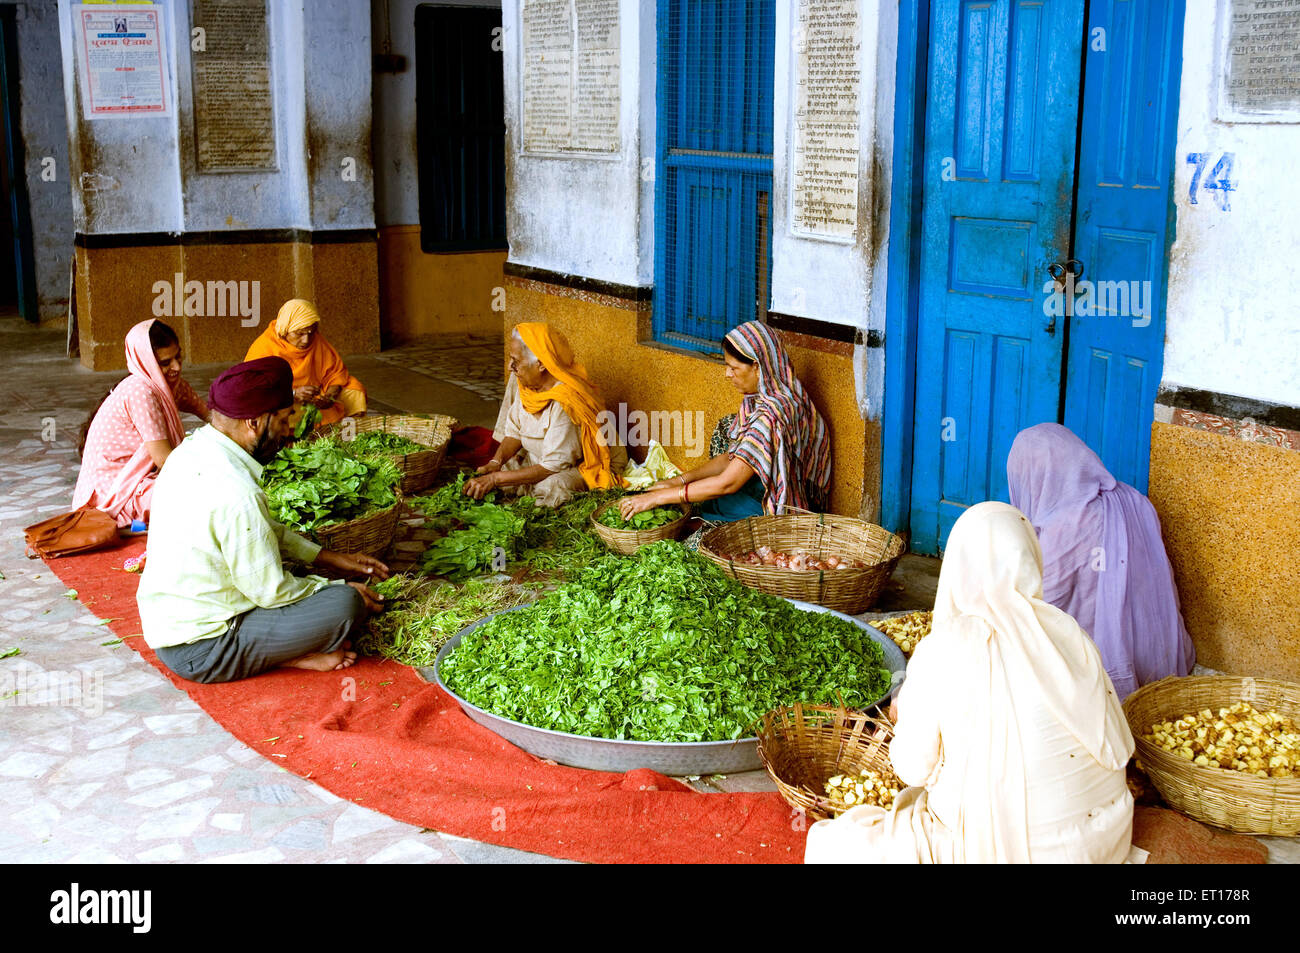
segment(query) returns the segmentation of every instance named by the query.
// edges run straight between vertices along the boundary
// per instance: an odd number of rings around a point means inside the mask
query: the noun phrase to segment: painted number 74
[[[1198,204],[1197,193],[1199,188],[1214,191],[1220,210],[1226,211],[1230,209],[1229,193],[1236,189],[1237,183],[1232,180],[1232,172],[1235,154],[1231,152],[1224,152],[1206,178],[1202,179],[1206,167],[1212,157],[1213,153],[1188,153],[1186,162],[1195,165],[1189,191],[1190,204]]]

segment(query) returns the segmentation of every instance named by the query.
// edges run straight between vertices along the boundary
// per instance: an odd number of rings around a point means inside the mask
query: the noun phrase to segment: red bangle
[[[688,503],[689,503],[689,483],[683,482],[683,488],[682,501]]]

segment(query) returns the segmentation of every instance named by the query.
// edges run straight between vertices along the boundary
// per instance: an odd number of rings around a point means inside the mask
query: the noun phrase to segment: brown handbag
[[[105,512],[89,507],[84,507],[72,512],[59,515],[25,528],[26,541],[29,558],[49,559],[93,550],[104,547],[118,540],[118,529],[115,519]]]

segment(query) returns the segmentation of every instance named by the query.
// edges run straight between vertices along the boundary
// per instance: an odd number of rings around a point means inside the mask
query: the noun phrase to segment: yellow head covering
[[[520,403],[528,413],[539,414],[551,400],[558,401],[579,429],[583,456],[579,469],[589,489],[609,488],[622,484],[612,473],[608,448],[603,441],[597,417],[604,408],[597,390],[588,377],[585,368],[574,361],[572,349],[563,334],[543,323],[524,323],[516,326],[515,330],[525,345],[558,382],[547,391],[538,391],[519,386]]]
[[[281,337],[303,330],[319,323],[320,317],[312,302],[305,299],[289,299],[279,310],[275,324],[275,333]]]

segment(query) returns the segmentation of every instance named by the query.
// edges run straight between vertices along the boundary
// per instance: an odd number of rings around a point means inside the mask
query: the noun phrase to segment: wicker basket
[[[883,713],[872,715],[835,706],[795,704],[765,714],[758,738],[758,749],[763,764],[786,802],[815,820],[828,819],[838,813],[824,792],[826,780],[837,774],[858,773],[868,769],[893,773],[887,749],[893,734],[893,725]]]
[[[1135,740],[1138,760],[1168,805],[1201,822],[1239,832],[1261,835],[1293,836],[1300,832],[1300,778],[1262,778],[1241,772],[1197,765],[1142,740],[1153,724],[1206,709],[1214,711],[1244,701],[1261,711],[1271,710],[1300,721],[1300,686],[1280,681],[1232,676],[1169,677],[1142,687],[1127,698],[1123,707]]]
[[[392,545],[403,507],[402,492],[396,489],[397,500],[391,507],[371,512],[354,520],[330,524],[316,528],[312,534],[315,540],[326,549],[347,553],[363,553],[381,558]]]
[[[410,415],[388,415],[350,418],[357,434],[377,430],[408,439],[430,449],[404,454],[389,454],[404,474],[400,489],[404,495],[413,495],[426,488],[435,481],[457,422],[454,418],[442,414],[425,417]],[[340,422],[321,432],[342,437],[346,422]]]
[[[620,501],[614,500],[600,508],[592,514],[590,521],[594,531],[611,551],[630,556],[643,546],[659,541],[678,538],[690,517],[691,511],[689,504],[669,504],[667,508],[675,508],[682,511],[682,517],[661,526],[644,530],[624,530],[608,527],[598,522],[598,517],[612,506],[617,506]]]
[[[747,586],[769,594],[810,602],[853,615],[869,610],[892,573],[905,549],[902,539],[879,526],[849,517],[812,513],[804,514],[758,516],[719,525],[702,536],[699,551],[722,568],[725,573]],[[819,559],[830,554],[867,563],[867,568],[830,570],[791,570],[734,561],[733,556],[755,550],[762,544],[782,553],[800,549]]]

